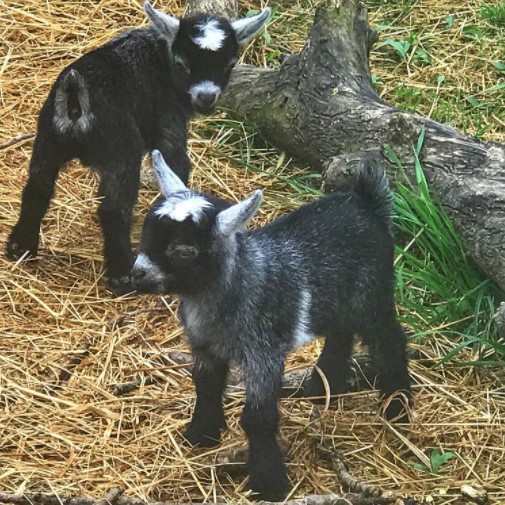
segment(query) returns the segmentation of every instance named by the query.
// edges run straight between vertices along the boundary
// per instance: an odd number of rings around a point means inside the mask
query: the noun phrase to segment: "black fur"
[[[170,163],[177,167],[178,174],[186,183],[190,169],[187,153],[187,123],[194,111],[210,112],[219,94],[227,85],[237,54],[241,36],[227,20],[198,13],[181,19],[178,30],[176,17],[164,16],[172,21],[165,26],[161,14],[146,5],[146,12],[152,11],[156,27],[129,30],[80,58],[61,72],[40,112],[35,143],[29,170],[29,177],[23,192],[20,217],[9,238],[7,246],[7,257],[18,260],[24,254],[37,255],[41,222],[50,202],[59,170],[67,162],[75,158],[99,172],[101,181],[98,195],[102,198],[98,213],[104,237],[105,270],[111,285],[119,294],[132,290],[129,275],[133,260],[130,239],[132,211],[137,196],[141,158],[146,151],[157,148]],[[202,49],[193,39],[209,21],[215,23],[224,36],[217,50]],[[268,9],[248,25],[249,34],[259,30],[268,17]],[[198,92],[191,94],[191,90],[202,81],[212,83],[215,89],[212,93]]]

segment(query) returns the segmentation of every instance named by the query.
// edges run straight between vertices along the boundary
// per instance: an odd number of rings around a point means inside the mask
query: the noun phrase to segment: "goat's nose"
[[[217,99],[217,94],[212,92],[202,92],[197,95],[197,100],[198,104],[204,107],[211,107],[216,103]]]
[[[131,272],[132,279],[135,281],[138,281],[142,279],[146,276],[146,272],[144,269],[140,268],[133,268]]]

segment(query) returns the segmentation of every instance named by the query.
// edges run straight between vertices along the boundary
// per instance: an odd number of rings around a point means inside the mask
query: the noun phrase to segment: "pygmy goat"
[[[9,238],[6,256],[17,260],[25,254],[37,256],[41,221],[50,203],[59,169],[74,157],[98,171],[101,177],[98,194],[101,198],[98,214],[104,237],[105,269],[110,285],[119,294],[131,291],[130,271],[133,263],[130,238],[131,218],[137,195],[142,154],[155,148],[161,151],[169,163],[176,167],[180,179],[187,181],[190,168],[187,152],[187,123],[193,112],[209,113],[227,84],[236,61],[239,45],[247,43],[267,22],[270,12],[268,8],[256,15],[231,21],[202,13],[179,19],[154,9],[147,1],[143,7],[153,26],[126,31],[99,48],[83,56],[63,70],[57,79],[39,115],[37,132],[26,186],[23,191],[20,217]]]
[[[195,360],[193,376],[197,398],[192,420],[184,436],[190,443],[205,446],[217,444],[225,424],[222,399],[230,363],[238,363],[243,367],[247,396],[241,422],[249,440],[249,486],[260,498],[274,501],[282,498],[290,485],[276,437],[279,418],[278,407],[285,356],[293,348],[307,343],[315,336],[327,337],[317,364],[326,377],[331,394],[345,392],[354,333],[360,335],[370,350],[378,371],[378,386],[383,400],[400,390],[409,404],[412,400],[406,353],[406,336],[397,320],[393,294],[393,242],[390,229],[391,195],[385,175],[373,161],[360,166],[355,191],[335,193],[303,206],[262,228],[246,231],[244,227],[258,209],[262,196],[260,191],[235,205],[190,190],[165,163],[161,154],[154,151],[153,162],[164,198],[156,203],[146,217],[138,256],[132,271],[133,284],[139,292],[175,293],[180,295],[180,312]],[[408,420],[401,398],[392,397],[384,410],[388,419]],[[324,396],[325,389],[318,373],[314,371],[304,386],[304,396]]]

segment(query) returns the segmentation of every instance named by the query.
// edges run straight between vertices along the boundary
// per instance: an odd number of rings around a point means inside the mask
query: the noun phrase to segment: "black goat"
[[[393,294],[393,241],[390,229],[391,195],[384,173],[374,163],[368,162],[360,168],[355,191],[334,193],[280,218],[262,228],[244,232],[244,227],[258,209],[262,196],[260,191],[235,205],[192,191],[168,168],[159,152],[153,152],[153,162],[164,198],[155,204],[146,217],[139,253],[132,272],[133,284],[139,292],[175,293],[180,295],[180,312],[195,360],[193,376],[197,397],[193,418],[184,436],[192,443],[209,446],[217,444],[225,424],[222,402],[230,362],[239,363],[244,369],[247,397],[241,421],[249,440],[249,486],[262,499],[274,501],[282,498],[289,487],[287,472],[276,439],[279,417],[277,406],[286,354],[294,347],[305,344],[317,335],[327,338],[318,365],[326,377],[332,394],[345,391],[354,334],[358,334],[368,346],[378,371],[378,387],[383,400],[400,390],[410,404],[412,399],[406,354],[406,336],[397,320]],[[384,410],[388,419],[408,420],[401,398],[392,397]],[[303,389],[306,396],[322,396],[325,392],[320,375],[314,371]]]
[[[60,168],[71,159],[78,158],[85,164],[97,170],[101,177],[98,195],[102,198],[98,211],[104,238],[105,270],[111,286],[119,294],[131,291],[129,273],[133,263],[130,236],[132,210],[137,197],[141,159],[143,153],[157,147],[176,168],[182,180],[187,181],[190,168],[187,152],[187,122],[194,112],[210,112],[227,84],[237,56],[239,44],[247,43],[266,23],[270,10],[266,9],[257,15],[232,21],[205,14],[196,14],[179,19],[155,10],[147,1],[144,7],[153,27],[128,30],[98,48],[83,56],[62,71],[41,110],[27,183],[23,191],[20,217],[9,238],[6,255],[13,260],[27,254],[34,257],[38,251],[40,224],[52,198],[55,182]]]

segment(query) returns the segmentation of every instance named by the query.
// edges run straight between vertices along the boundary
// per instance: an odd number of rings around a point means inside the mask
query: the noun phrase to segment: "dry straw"
[[[245,446],[246,441],[238,423],[244,392],[231,392],[226,401],[230,427],[220,448],[209,450],[190,449],[180,436],[190,417],[195,394],[187,370],[171,362],[167,351],[186,350],[185,338],[176,318],[177,302],[156,297],[114,299],[104,288],[101,269],[101,237],[95,216],[97,179],[92,173],[74,163],[59,179],[56,195],[43,227],[39,260],[14,264],[0,257],[0,489],[5,492],[43,491],[102,497],[113,487],[123,487],[128,495],[185,502],[222,499],[239,500],[245,496],[243,477],[231,477],[215,466],[217,457]],[[498,501],[505,501],[505,451],[504,447],[505,379],[503,370],[481,370],[455,366],[433,368],[418,362],[412,364],[418,416],[409,430],[387,426],[376,416],[376,397],[373,392],[349,394],[325,411],[304,400],[283,399],[281,437],[286,441],[294,498],[309,493],[331,493],[340,489],[334,475],[314,453],[314,442],[343,454],[351,472],[360,479],[386,489],[423,497],[434,495],[437,503],[453,503],[462,484],[475,481],[485,485]],[[112,37],[120,29],[145,22],[138,2],[131,0],[74,1],[0,0],[0,125],[0,143],[35,130],[36,115],[55,77],[65,64]],[[295,173],[291,161],[275,151],[257,146],[246,153],[264,172],[246,172],[229,158],[238,156],[225,122],[205,119],[195,122],[190,145],[194,167],[193,184],[228,198],[239,198],[260,186],[267,191],[259,223],[301,203],[305,198],[268,176],[269,172]],[[25,139],[1,150],[0,223],[0,248],[19,212],[20,191],[25,180],[32,144]],[[303,15],[309,27],[308,9],[282,11],[277,26],[271,27],[271,36],[285,41],[286,50],[299,48],[305,34],[283,33],[283,25]],[[457,453],[436,476],[418,471],[410,463],[423,461],[434,448]],[[320,342],[291,355],[287,369],[313,364]],[[143,189],[137,206],[134,235],[138,237],[142,215],[156,194]],[[151,383],[123,396],[114,396],[112,385],[141,379]],[[270,49],[260,40],[245,54],[248,61],[263,64]],[[424,352],[435,360],[451,346],[440,337],[424,346]],[[471,60],[472,48],[448,49],[441,59],[450,63],[458,52]],[[436,0],[424,2],[418,12],[442,12]],[[464,83],[473,77],[463,68],[449,67]],[[182,6],[167,2],[162,6],[180,13]],[[422,77],[413,72],[407,77],[424,86]]]

